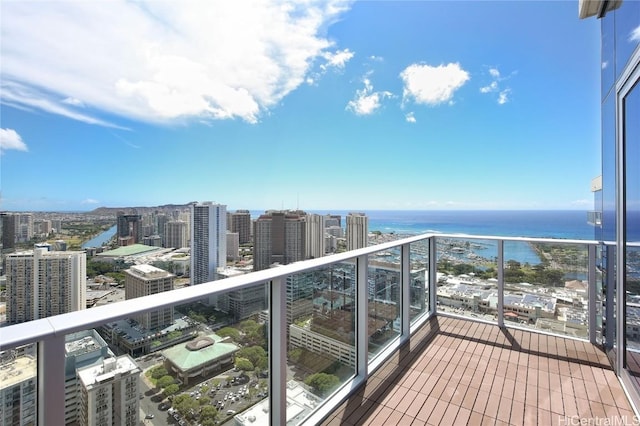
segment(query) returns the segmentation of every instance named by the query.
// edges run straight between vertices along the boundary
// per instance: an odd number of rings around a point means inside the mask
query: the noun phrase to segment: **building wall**
[[[7,323],[13,324],[79,310],[86,308],[86,254],[82,252],[49,252],[42,248],[31,251],[11,254],[6,257],[7,297]]]
[[[164,292],[173,290],[175,275],[161,269],[148,265],[136,265],[125,271],[125,298],[126,300]],[[153,330],[167,326],[173,323],[173,307],[161,309],[148,312],[136,318],[136,321],[147,330]]]
[[[32,356],[14,356],[13,350],[11,353],[5,353],[0,360],[0,406],[0,425],[6,425],[25,426],[37,424],[37,362]]]
[[[295,212],[273,211],[260,216],[254,223],[254,270],[260,270],[268,268],[274,263],[287,264],[305,259],[306,243],[306,231],[305,214],[301,212]]]
[[[346,218],[347,250],[352,250],[365,247],[367,246],[368,230],[368,217],[363,213],[349,213]]]
[[[139,383],[141,370],[128,354],[117,358],[110,358],[104,361],[102,365],[88,367],[78,370],[78,374],[80,386],[80,398],[78,410],[79,414],[79,423],[83,425],[92,426],[112,425],[139,426],[139,397],[140,387]]]
[[[165,224],[164,235],[164,246],[166,247],[179,248],[188,247],[188,223],[184,221],[170,221]]]
[[[607,304],[616,317],[620,311],[626,314],[627,318],[612,318],[616,321],[607,321],[604,333],[605,347],[612,348],[616,345],[616,351],[611,353],[614,364],[625,381],[627,370],[632,378],[632,394],[640,395],[640,384],[637,379],[640,374],[640,369],[637,364],[623,362],[624,357],[635,357],[640,346],[640,339],[629,333],[625,323],[637,322],[635,305],[629,301],[640,293],[640,250],[637,245],[640,241],[640,145],[640,56],[640,2],[624,0],[618,9],[607,12],[601,20],[601,111],[602,151],[602,192],[599,200],[602,204],[602,240],[616,243],[615,269],[605,271],[605,285],[609,288],[616,288],[616,300],[607,300]],[[623,308],[614,311],[614,306]]]
[[[191,205],[191,284],[195,285],[216,280],[216,269],[226,265],[226,205],[206,203]]]
[[[306,249],[305,254],[306,258],[318,258],[324,256],[326,252],[325,237],[325,220],[326,216],[315,214],[306,214]]]
[[[228,231],[239,233],[239,244],[245,244],[251,242],[251,218],[249,210],[239,210],[233,213],[229,213],[230,220],[228,224]]]

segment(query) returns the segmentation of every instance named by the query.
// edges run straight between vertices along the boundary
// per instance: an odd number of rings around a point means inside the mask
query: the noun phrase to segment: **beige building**
[[[140,376],[141,370],[130,356],[125,355],[118,357],[105,359],[102,364],[85,368],[78,370],[79,388],[78,420],[80,424],[90,426],[138,426],[140,421],[139,410]]]
[[[367,246],[368,232],[368,217],[363,213],[349,213],[346,217],[346,232],[347,250],[353,250],[365,247]]]
[[[126,300],[164,292],[173,290],[175,275],[163,270],[150,265],[135,265],[125,271],[125,298]],[[159,310],[150,312],[134,318],[141,326],[148,330],[153,330],[164,327],[173,323],[173,306]]]
[[[27,425],[33,425],[37,424],[37,363],[34,357],[25,355],[17,355],[13,350],[0,356],[0,425],[14,425],[18,426]]]
[[[67,251],[63,252],[48,251],[42,247],[35,250],[15,253],[6,255],[7,298],[7,321],[10,325],[74,311],[85,309],[86,305],[86,253]]]

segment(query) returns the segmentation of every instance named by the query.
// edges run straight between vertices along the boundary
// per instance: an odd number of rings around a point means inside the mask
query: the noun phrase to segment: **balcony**
[[[634,409],[609,362],[603,325],[607,319],[600,275],[601,245],[594,241],[483,237],[439,234],[423,235],[177,290],[113,304],[3,328],[0,350],[9,352],[36,343],[39,424],[64,424],[65,336],[168,307],[183,312],[185,306],[232,296],[237,304],[263,290],[268,304],[264,316],[269,333],[262,337],[256,323],[236,322],[241,343],[230,349],[251,359],[249,352],[238,352],[255,344],[268,348],[267,378],[259,379],[260,360],[252,360],[251,383],[255,389],[238,402],[221,401],[225,391],[210,390],[211,402],[218,401],[218,421],[236,420],[236,424],[480,424],[573,424],[577,421],[633,420]],[[163,398],[143,374],[140,418],[154,413],[154,424],[169,424],[168,413],[154,408]],[[181,391],[215,387],[216,364],[183,372]],[[183,420],[193,425],[200,420],[193,410]],[[208,344],[215,347],[222,341],[211,338]],[[172,353],[164,350],[165,364]],[[261,383],[268,389],[261,397]],[[199,334],[209,333],[203,325]]]

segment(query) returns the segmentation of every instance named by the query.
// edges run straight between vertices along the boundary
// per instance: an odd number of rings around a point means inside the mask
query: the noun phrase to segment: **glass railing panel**
[[[604,333],[605,303],[606,296],[604,282],[604,271],[603,269],[605,248],[601,245],[597,245],[595,248],[595,270],[596,274],[594,283],[595,289],[594,288],[595,295],[594,299],[595,303],[596,326],[596,342],[600,345],[604,345],[605,341]]]
[[[485,240],[465,238],[455,238],[447,237],[437,239],[437,306],[437,312],[450,313],[497,322],[497,307],[498,299],[497,276],[497,242],[493,240]]]
[[[413,323],[422,316],[428,313],[429,309],[429,240],[425,239],[417,242],[411,243],[409,251],[410,274],[409,281],[409,295],[410,307],[409,312],[410,322]]]
[[[36,343],[5,351],[0,353],[0,387],[2,398],[0,398],[0,424],[12,425],[16,424],[38,424],[38,400],[37,347]]]
[[[636,386],[640,386],[640,353],[640,246],[636,243],[632,244],[627,244],[626,251],[626,265],[625,329],[625,366],[629,371],[634,379]]]
[[[110,424],[137,425],[142,421],[156,425],[181,424],[211,424],[233,421],[237,414],[261,404],[268,404],[268,337],[266,325],[268,319],[266,283],[250,286],[208,297],[198,301],[164,308],[101,325],[97,328],[66,335],[66,388],[68,392],[75,390],[75,402],[67,407],[70,416],[75,416],[79,424],[91,423],[89,419],[99,420],[106,419]]]
[[[287,387],[286,392],[287,424],[294,425],[302,421],[335,390],[355,376],[356,366],[355,337],[356,305],[356,272],[355,263],[344,262],[288,276],[286,280],[287,324]],[[250,414],[243,413],[243,418],[248,419],[244,424],[255,424]]]
[[[400,247],[395,248],[381,251],[371,254],[368,259],[367,281],[368,331],[368,350],[372,359],[391,342],[401,334],[400,304],[402,291],[401,286],[401,264]]]
[[[588,308],[588,246],[584,244],[563,243],[559,240],[555,242],[543,242],[508,241],[504,242],[504,316],[505,324],[516,324],[556,334],[588,339],[588,323],[589,319]]]
[[[182,390],[173,398],[172,407],[167,408],[167,414],[180,421],[180,415],[189,424],[205,424],[233,422],[235,417],[245,412],[262,412],[262,421],[268,423],[268,415],[262,409],[268,402],[269,353],[268,330],[268,284],[261,283],[222,293],[204,300],[175,308],[182,319],[195,325],[197,337],[162,353],[165,365],[171,360],[171,371],[185,371],[179,378]],[[193,348],[202,345],[210,352],[202,358],[208,359],[198,372],[190,368],[191,360],[198,357]],[[184,367],[175,365],[172,359],[185,361]]]

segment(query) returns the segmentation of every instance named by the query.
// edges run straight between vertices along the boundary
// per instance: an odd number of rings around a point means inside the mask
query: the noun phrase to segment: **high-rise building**
[[[30,213],[21,213],[16,215],[16,236],[17,242],[24,243],[30,241],[33,237],[33,215]]]
[[[305,259],[306,242],[305,237],[306,225],[304,212],[271,211],[260,216],[254,223],[254,243],[253,254],[255,271],[266,269],[275,263],[282,264],[287,264]]]
[[[325,226],[328,227],[334,226],[341,227],[341,217],[342,216],[338,215],[327,214],[326,216],[325,214]]]
[[[141,215],[133,214],[126,214],[123,212],[119,212],[117,216],[117,231],[118,245],[123,246],[131,245],[137,243],[142,243],[143,234],[142,217]]]
[[[247,210],[238,210],[235,212],[228,214],[229,223],[228,224],[228,230],[232,232],[237,232],[239,235],[239,244],[245,244],[251,242],[251,221],[250,212]]]
[[[34,250],[6,255],[7,298],[7,323],[14,324],[78,310],[85,309],[86,305],[86,254],[82,252],[67,251],[59,252],[39,248]]]
[[[239,256],[239,234],[236,232],[231,232],[227,231],[227,259],[233,261],[238,260]]]
[[[15,248],[16,236],[16,217],[13,213],[3,212],[0,216],[2,220],[2,245],[4,251],[11,250]]]
[[[126,355],[118,357],[105,359],[100,365],[82,368],[78,370],[79,389],[78,420],[79,424],[90,426],[109,425],[138,426],[140,421],[139,408],[140,375],[141,370],[130,356]]]
[[[170,221],[165,224],[164,237],[164,247],[171,248],[181,248],[189,246],[188,241],[188,223],[185,221]]]
[[[77,370],[87,367],[101,365],[105,359],[114,356],[109,349],[107,343],[95,330],[91,329],[83,331],[69,334],[65,336],[65,424],[69,425],[78,424],[77,420],[78,406],[78,389]]]
[[[246,319],[255,314],[259,313],[265,309],[267,305],[267,290],[265,284],[258,284],[227,292],[218,299],[218,308],[226,312],[233,317],[235,321],[239,321]],[[246,273],[247,272],[232,268],[226,268],[219,271],[222,278],[228,278]]]
[[[173,290],[175,275],[164,270],[150,265],[133,265],[129,269],[125,270],[125,299],[127,300]],[[134,319],[147,330],[153,330],[171,325],[173,322],[173,307],[148,312],[139,317]]]
[[[2,376],[0,376],[0,425],[8,425],[25,426],[38,424],[37,413],[38,408],[37,399],[37,360],[31,355],[20,355],[13,351],[0,353],[0,369]]]
[[[216,272],[217,268],[226,266],[226,258],[227,254],[226,245],[226,206],[209,202],[191,204],[191,266],[190,273],[192,285],[213,281],[217,279]]]
[[[363,213],[349,213],[346,218],[346,230],[347,250],[352,250],[365,247],[367,246],[368,228],[368,217]]]
[[[167,215],[163,213],[159,213],[155,215],[155,228],[154,233],[160,236],[164,247],[165,237],[166,225],[169,221],[169,219]]]
[[[316,214],[307,214],[305,218],[306,226],[305,233],[306,231],[306,245],[305,256],[307,259],[312,258],[318,258],[324,256],[326,252],[325,237],[325,216]]]

